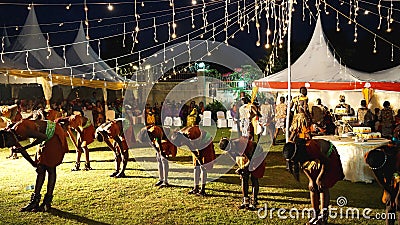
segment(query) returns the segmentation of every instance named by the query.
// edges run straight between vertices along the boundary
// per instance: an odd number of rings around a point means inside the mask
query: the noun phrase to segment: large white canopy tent
[[[90,79],[93,81],[105,81],[109,82],[122,83],[126,82],[126,80],[117,74],[109,65],[104,62],[92,48],[86,38],[85,31],[81,22],[79,30],[72,46],[66,53],[66,57],[70,65],[76,68],[81,71],[85,73],[80,76],[86,79]],[[107,86],[103,86],[103,97],[105,102],[107,102]]]
[[[46,100],[49,101],[52,95],[51,90],[52,85],[60,84],[67,86],[84,86],[103,89],[120,90],[126,86],[123,78],[119,77],[104,61],[100,59],[90,46],[82,42],[73,45],[69,51],[70,56],[76,59],[70,60],[65,56],[64,58],[60,57],[48,43],[39,26],[34,8],[32,7],[26,20],[25,24],[15,42],[10,49],[11,53],[3,55],[4,63],[0,61],[0,73],[4,75],[0,81],[4,83],[38,83],[42,85]],[[79,45],[85,45],[84,54],[91,53],[84,58],[82,49]],[[90,61],[90,77],[86,64]],[[78,32],[77,41],[82,38],[78,35],[83,35]],[[75,67],[69,64],[70,61],[74,63]],[[94,66],[94,74],[93,71],[93,64]]]
[[[360,106],[360,101],[364,98],[361,90],[365,87],[370,87],[375,90],[374,96],[371,100],[370,107],[382,107],[383,100],[389,100],[392,104],[400,106],[399,94],[400,90],[400,85],[394,85],[390,82],[382,82],[379,80],[371,80],[365,79],[376,75],[366,73],[347,68],[339,63],[329,49],[324,36],[320,17],[318,18],[313,35],[306,50],[291,66],[291,88],[297,90],[291,94],[295,96],[299,94],[299,88],[303,86],[307,87],[309,91],[308,94],[311,104],[318,98],[322,98],[322,103],[333,109],[338,103],[339,97],[342,94],[346,96],[346,102],[356,109]],[[259,91],[276,91],[282,96],[287,96],[288,80],[288,72],[286,68],[285,70],[279,72],[258,80],[254,82],[254,85],[260,88]]]

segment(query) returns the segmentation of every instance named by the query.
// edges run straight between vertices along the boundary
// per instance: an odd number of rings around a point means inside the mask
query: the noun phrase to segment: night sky
[[[348,20],[339,15],[341,32],[336,32],[336,13],[328,7],[329,15],[326,15],[323,7],[321,7],[322,18],[324,31],[336,50],[341,55],[343,60],[349,67],[364,71],[375,71],[395,66],[400,64],[400,51],[394,46],[394,61],[391,63],[391,46],[385,43],[377,38],[377,53],[373,54],[374,36],[358,26],[358,42],[354,44],[354,25],[347,24]],[[40,24],[54,23],[51,25],[41,26],[42,32],[50,34],[50,41],[51,45],[69,44],[74,40],[79,23],[68,23],[68,21],[85,21],[83,6],[83,1],[50,1],[34,1],[36,13]],[[132,1],[88,1],[88,20],[97,20],[89,22],[91,39],[123,33],[123,23],[126,23],[126,31],[132,31],[135,25],[134,20],[134,6]],[[390,33],[384,32],[387,28],[386,18],[383,19],[381,31],[377,31],[378,17],[372,14],[365,15],[363,8],[377,13],[376,5],[370,5],[359,2],[360,9],[357,21],[379,35],[382,35],[396,45],[400,47],[400,26],[396,20],[400,20],[400,6],[399,2],[394,3],[392,30]],[[2,1],[0,5],[0,23],[6,27],[11,40],[14,40],[19,31],[14,28],[23,25],[29,11],[27,7],[32,1],[16,1],[18,5],[7,4]],[[264,15],[261,20],[262,41],[260,48],[256,46],[257,37],[255,25],[251,23],[250,35],[246,31],[238,33],[229,43],[243,51],[256,61],[266,56],[267,52],[264,48],[266,24]],[[294,58],[298,57],[306,46],[311,37],[316,22],[309,23],[309,13],[306,8],[305,22],[302,21],[302,2],[298,1],[295,7],[293,22],[293,40]],[[156,16],[157,24],[172,21],[172,10],[168,1],[144,1],[144,8],[138,0],[138,13],[142,19],[149,19],[138,24],[141,28],[154,26],[152,17]],[[131,34],[126,34],[126,48],[122,47],[122,36],[101,40],[101,55],[104,60],[129,53],[132,46]],[[191,29],[191,18],[178,22],[177,32],[178,38],[189,31],[198,30],[191,36],[200,35],[203,31],[199,29],[203,22],[200,14],[195,19],[196,29]],[[154,46],[153,35],[153,28],[146,30],[140,31],[138,38],[139,42],[135,48],[136,52]],[[215,4],[205,10],[215,9],[207,14],[209,23],[222,18],[224,13],[224,3]],[[168,27],[165,25],[157,28],[158,43],[168,42]],[[348,16],[349,9],[347,4],[340,5],[337,1],[327,1]],[[175,0],[175,8],[191,6],[191,0]],[[183,12],[176,10],[176,20],[185,17],[190,17],[190,11]],[[138,54],[122,59],[119,64],[128,63],[138,59]],[[149,56],[163,48],[159,47],[150,51],[140,53],[142,58]],[[194,14],[201,13],[202,2],[198,0],[198,5],[194,10]],[[109,2],[116,3],[113,11],[106,10]],[[315,13],[314,1],[308,1],[311,10]],[[229,7],[229,12],[235,11],[237,7],[235,3]],[[72,5],[68,11],[65,7],[70,3],[77,3],[81,5]],[[217,41],[224,41],[224,34],[216,37]],[[382,10],[382,16],[386,17],[388,9]],[[97,43],[91,43],[92,48],[97,51]],[[211,32],[204,35],[204,39],[211,37]],[[382,2],[383,6],[390,6],[390,2]],[[239,26],[233,26],[229,31],[235,31]],[[186,37],[173,43],[185,41]],[[377,4],[378,0],[374,0],[369,3]],[[151,13],[159,10],[165,10],[159,13]],[[123,18],[105,19],[112,17],[122,17]],[[41,5],[39,4],[60,4],[58,5]],[[61,53],[61,49],[55,48],[57,52]],[[246,1],[248,5],[255,1]],[[108,62],[112,67],[115,62]],[[90,4],[101,2],[105,4]],[[63,26],[58,25],[63,22]]]

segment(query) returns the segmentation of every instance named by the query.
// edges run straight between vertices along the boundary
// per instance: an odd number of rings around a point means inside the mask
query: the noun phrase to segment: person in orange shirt
[[[85,165],[84,170],[92,170],[90,163],[89,152],[88,145],[94,142],[95,129],[92,123],[87,117],[79,115],[71,115],[68,119],[68,127],[67,131],[69,135],[77,150],[76,160],[75,167],[71,171],[80,171],[80,159],[83,152],[85,153]],[[76,140],[71,130],[71,128],[75,130],[77,134]]]
[[[309,182],[308,187],[310,194],[311,205],[314,210],[314,216],[310,219],[309,224],[327,224],[328,216],[328,209],[330,198],[330,189],[339,181],[344,179],[344,175],[340,157],[334,145],[329,141],[321,139],[312,139],[306,142],[304,139],[296,142],[289,142],[284,145],[283,154],[287,162],[287,168],[297,181],[299,181],[299,172],[301,168],[307,177]]]
[[[293,141],[298,138],[303,139],[309,139],[311,138],[310,133],[311,117],[308,105],[307,88],[305,87],[301,87],[300,90],[301,95],[297,96],[293,98],[290,106],[291,109],[294,108],[294,114],[293,118],[292,123],[289,130],[290,132],[289,140]]]
[[[258,205],[259,183],[259,179],[264,176],[265,168],[265,161],[266,153],[264,153],[262,147],[256,144],[256,142],[252,141],[245,137],[240,138],[235,139],[221,138],[219,145],[220,149],[226,151],[236,162],[239,167],[239,169],[235,171],[240,175],[242,183],[241,182],[242,189],[243,201],[239,208],[239,209],[243,209],[256,210]],[[249,179],[251,180],[252,186],[252,199],[249,198]]]
[[[115,158],[115,171],[109,177],[121,178],[126,177],[125,173],[124,173],[128,162],[129,156],[129,148],[124,135],[123,128],[122,120],[115,120],[113,121],[109,121],[104,123],[97,128],[95,134],[95,138],[100,142],[105,142],[109,148],[113,151]],[[121,161],[122,163],[122,169],[121,166]]]
[[[53,193],[56,181],[56,167],[62,163],[65,154],[69,151],[65,133],[62,127],[58,124],[52,121],[34,120],[23,120],[6,130],[0,130],[0,148],[9,147],[14,153],[20,153],[36,170],[37,174],[34,192],[31,196],[31,200],[27,206],[23,207],[20,211],[27,211],[31,212],[43,211],[47,211],[51,208],[51,204],[53,197]],[[41,198],[41,190],[45,179],[46,171],[48,175],[47,191],[43,199],[43,203],[39,205]],[[29,155],[26,150],[36,145],[40,145],[34,160]],[[25,146],[21,146],[20,142],[30,138],[34,138],[33,142]]]
[[[215,154],[214,146],[212,142],[213,139],[209,133],[201,129],[197,126],[185,127],[173,134],[171,140],[174,145],[178,147],[185,145],[189,147],[190,151],[192,152],[192,156],[194,169],[194,188],[187,194],[194,194],[202,196],[206,195],[205,189],[207,178],[207,170],[211,170],[213,167],[214,161],[216,157]],[[198,187],[201,179],[201,189]]]

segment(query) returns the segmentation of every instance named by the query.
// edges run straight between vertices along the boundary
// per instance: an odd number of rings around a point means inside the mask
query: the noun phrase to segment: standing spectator
[[[308,105],[307,88],[305,87],[301,87],[300,90],[300,95],[293,98],[291,103],[290,108],[294,108],[294,113],[293,120],[290,127],[290,135],[289,139],[293,141],[297,138],[302,139],[310,139],[310,128],[311,116],[309,112]]]
[[[392,136],[394,121],[394,112],[392,108],[390,107],[390,103],[389,101],[385,101],[383,104],[384,108],[380,111],[379,118],[380,123],[381,121],[382,131],[382,136],[384,137],[391,138]]]
[[[398,109],[397,114],[395,116],[395,123],[396,127],[398,125],[400,125],[400,109]]]
[[[182,124],[187,124],[187,116],[188,116],[190,112],[189,111],[189,107],[184,103],[186,102],[182,101],[182,107],[179,113],[179,117],[181,118],[182,122]]]
[[[262,128],[262,135],[266,136],[268,129],[266,128],[270,127],[274,127],[273,126],[274,113],[273,100],[269,99],[268,100],[264,100],[263,104],[260,107],[260,111],[261,117],[259,118],[260,124]]]
[[[201,101],[200,103],[199,101],[198,110],[199,116],[201,114],[202,115],[205,110],[204,104],[205,103]]]
[[[325,133],[326,125],[325,126],[325,121],[324,119],[328,109],[327,108],[327,107],[323,105],[321,100],[319,97],[316,101],[316,105],[312,106],[311,111],[311,118],[313,126],[311,126],[315,128],[313,132],[318,133]]]
[[[94,109],[93,111],[95,116],[96,126],[100,126],[101,124],[105,122],[105,116],[103,104],[98,100],[96,103],[95,111]]]
[[[161,109],[159,105],[158,106],[158,102],[155,102],[153,108],[154,113],[155,117],[155,124],[157,125],[161,125]]]
[[[75,100],[75,102],[72,107],[72,112],[73,114],[78,113],[83,116],[84,115],[83,110],[82,103],[80,99],[79,98]]]
[[[357,111],[357,115],[358,123],[362,126],[367,126],[372,128],[373,125],[372,122],[374,118],[373,119],[373,115],[370,109],[368,109],[366,102],[366,100],[361,100],[361,106]]]
[[[280,99],[280,103],[276,106],[275,111],[275,131],[273,141],[273,145],[275,145],[277,136],[279,133],[280,128],[284,134],[285,130],[285,124],[287,113],[287,106],[285,103],[285,97],[281,96]]]
[[[90,104],[95,105],[96,105],[97,99],[97,94],[95,91],[92,93],[92,97],[90,99]]]
[[[372,128],[374,129],[371,129],[375,132],[381,131],[381,126],[379,120],[380,109],[379,108],[375,108],[374,111],[373,122],[374,126]]]

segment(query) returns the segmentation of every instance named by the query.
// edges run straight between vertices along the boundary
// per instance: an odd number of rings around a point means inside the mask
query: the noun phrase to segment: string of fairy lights
[[[394,8],[392,0],[389,7],[382,5],[382,1],[375,5],[377,9],[376,13],[366,9],[362,7],[360,7],[359,3],[365,3],[370,5],[374,5],[373,3],[361,0],[350,0],[350,2],[346,2],[343,0],[339,0],[341,6],[345,4],[349,6],[349,11],[348,16],[344,13],[325,0],[321,0],[316,2],[317,9],[316,17],[318,17],[321,11],[319,5],[322,4],[326,15],[330,15],[329,14],[328,8],[332,10],[336,13],[336,30],[337,32],[341,31],[340,26],[340,22],[339,15],[344,18],[348,20],[348,24],[354,24],[354,37],[353,41],[356,43],[358,40],[358,28],[361,28],[369,33],[373,36],[373,47],[372,51],[375,55],[377,52],[377,38],[389,45],[391,50],[391,54],[390,61],[393,62],[394,60],[394,49],[400,49],[400,46],[390,41],[386,38],[374,31],[358,22],[359,10],[363,10],[365,15],[374,15],[378,17],[379,23],[377,30],[381,30],[382,24],[382,18],[386,18],[387,26],[386,32],[389,33],[392,31],[391,24],[395,22],[396,23],[400,23],[400,22],[393,18],[393,11],[400,11],[399,9]],[[278,57],[278,47],[276,47],[276,44],[272,44],[273,48],[268,58],[267,64],[265,70],[268,75],[273,69],[275,62]],[[313,14],[307,3],[308,1],[304,0],[303,3],[303,22],[305,19],[305,14],[306,9],[309,11],[310,19]],[[337,56],[337,51],[333,47],[329,41],[327,40],[332,50],[334,55]],[[387,11],[387,15],[385,17],[382,13],[382,9],[384,9]],[[270,47],[270,46],[267,39],[266,47]],[[342,65],[342,61],[339,57],[339,64]],[[266,31],[269,33],[269,30]],[[310,22],[311,25],[311,18]]]
[[[61,68],[54,68],[53,70],[59,69],[63,69]],[[79,75],[73,75],[73,77],[77,77]],[[215,36],[215,28],[213,31],[213,32]],[[214,28],[215,26],[215,24],[217,23],[213,23]],[[140,59],[136,62],[140,62],[141,60]],[[140,57],[140,52],[138,53],[139,55],[139,59]],[[83,79],[85,76],[85,74],[83,74]],[[164,50],[165,48],[165,43],[164,45]],[[194,33],[194,31],[190,32],[193,33]],[[219,26],[221,26],[220,24]],[[123,66],[122,64],[121,66]],[[77,67],[76,65],[75,67]],[[189,38],[189,35],[188,36]],[[165,53],[165,50],[164,51]],[[72,72],[72,69],[71,70]]]
[[[118,71],[120,67],[138,65],[138,70],[145,69],[140,66],[146,59],[146,52],[162,48],[164,52],[168,50],[167,46],[184,39],[186,44],[189,40],[201,39],[211,36],[205,39],[215,41],[219,34],[224,33],[224,43],[228,45],[228,40],[235,37],[237,31],[243,31],[247,28],[247,32],[250,33],[250,22],[254,23],[257,35],[256,46],[261,46],[262,35],[265,39],[265,49],[272,49],[271,54],[268,58],[266,72],[271,71],[278,56],[278,49],[282,47],[288,31],[288,1],[281,2],[258,0],[248,3],[251,0],[240,0],[198,1],[192,0],[190,5],[182,7],[176,7],[174,0],[120,2],[116,3],[104,2],[88,2],[84,0],[82,3],[72,3],[68,4],[50,3],[42,4],[0,3],[2,5],[26,6],[30,11],[34,7],[64,7],[67,11],[74,7],[83,7],[84,15],[84,27],[86,35],[86,41],[54,46],[50,46],[50,36],[56,33],[76,31],[78,29],[59,30],[45,33],[46,46],[42,48],[17,50],[18,51],[6,51],[5,41],[9,37],[2,36],[1,41],[1,50],[0,54],[1,62],[4,63],[3,56],[19,53],[26,53],[25,61],[27,69],[30,73],[37,71],[48,71],[51,77],[52,71],[63,69],[70,69],[72,77],[80,77],[85,80],[87,74],[73,74],[73,68],[84,66],[93,66],[93,80],[95,72],[104,72],[108,70],[95,71],[95,63],[90,63],[68,66],[65,52],[68,47],[79,44],[86,43],[88,55],[91,43],[97,45],[99,60],[101,55],[101,40],[122,36],[122,47],[127,48],[126,40],[129,34],[133,40],[130,53],[107,59],[103,62],[115,62],[115,67],[109,69]],[[381,0],[376,4],[363,0],[351,0],[347,2],[339,0],[341,6],[346,4],[349,10],[347,14],[330,4],[325,0],[316,0],[315,5],[317,12],[316,16],[320,16],[322,6],[324,12],[328,15],[330,9],[334,11],[336,16],[336,30],[340,32],[340,17],[347,19],[349,24],[354,24],[354,42],[357,42],[360,28],[373,35],[373,53],[377,53],[377,38],[391,46],[391,61],[394,61],[394,49],[400,49],[399,45],[393,43],[360,23],[359,18],[360,9],[364,11],[364,15],[373,15],[378,17],[379,24],[377,30],[381,29],[384,23],[388,33],[392,31],[392,23],[399,23],[393,16],[393,12],[400,10],[395,8],[391,0],[389,6],[383,5]],[[51,57],[53,48],[62,48],[64,63],[64,68],[49,68],[45,70],[34,69],[29,67],[29,52],[46,50],[48,52],[47,59]],[[89,8],[103,4],[109,11],[113,11],[116,7],[128,5],[133,5],[133,14],[114,17],[106,17],[93,19],[89,19]],[[138,49],[140,33],[147,30],[153,30],[154,45],[144,49]],[[118,26],[123,27],[123,31],[115,34],[92,39],[89,34],[95,29],[105,29]],[[170,8],[151,12],[139,12],[139,7],[144,8],[148,4],[165,4],[168,3]],[[179,22],[190,20],[192,31],[179,33],[177,31]],[[310,9],[308,0],[302,0],[302,16],[304,22],[307,8],[311,22],[312,13]],[[213,21],[209,20],[208,16],[211,12],[224,9],[223,17]],[[168,39],[163,42],[158,35],[157,29],[168,26]],[[67,21],[59,23],[43,23],[36,26],[57,26],[61,27],[67,24],[79,23],[82,21]],[[100,21],[119,19],[127,20],[99,26]],[[123,64],[119,64],[124,58],[137,56],[138,60]],[[359,3],[375,6],[377,13],[362,7]],[[265,15],[265,33],[261,31],[261,25],[262,15]],[[4,27],[4,29],[20,29],[20,25],[13,24]],[[196,29],[196,19],[201,16],[202,27]],[[162,17],[170,17],[170,22],[156,23]],[[230,34],[228,29],[238,24],[239,28]],[[152,21],[152,25],[142,25],[145,21]],[[193,48],[188,46],[189,57]],[[211,54],[213,49],[209,50],[207,45],[207,54]],[[179,14],[191,14],[183,17],[178,17]],[[231,12],[233,7],[238,8]],[[201,30],[201,34],[195,34]],[[24,34],[27,36],[36,34]],[[169,60],[175,61],[175,57]]]

